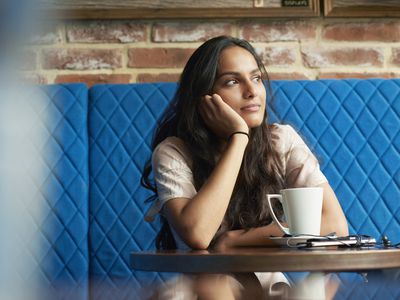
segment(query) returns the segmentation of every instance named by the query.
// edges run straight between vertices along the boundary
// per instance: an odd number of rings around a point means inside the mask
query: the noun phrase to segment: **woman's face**
[[[242,117],[250,128],[258,127],[262,124],[265,112],[266,98],[266,90],[262,80],[262,75],[259,69],[256,61],[252,54],[242,47],[236,46],[231,46],[222,51],[219,61],[217,75],[212,92],[220,95],[225,102]]]

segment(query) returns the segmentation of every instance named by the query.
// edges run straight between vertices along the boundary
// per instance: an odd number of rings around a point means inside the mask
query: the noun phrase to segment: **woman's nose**
[[[253,98],[257,95],[257,91],[255,85],[252,81],[248,81],[250,82],[246,82],[244,89],[244,98]]]

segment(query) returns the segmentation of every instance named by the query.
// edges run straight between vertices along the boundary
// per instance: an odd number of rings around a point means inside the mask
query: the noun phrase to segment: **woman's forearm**
[[[274,222],[269,225],[248,230],[236,230],[227,232],[220,237],[216,243],[216,248],[221,249],[242,246],[270,246],[275,245],[266,237],[271,236],[283,236],[282,232]],[[323,203],[321,226],[321,235],[326,235],[335,231],[338,236],[344,236],[348,235],[348,229],[347,222],[339,203],[333,191],[327,182],[321,185],[324,190],[323,198],[324,197]]]
[[[270,236],[282,236],[283,233],[274,222],[270,224],[265,226],[254,228],[247,230],[237,230],[229,231],[225,233],[216,241],[215,246],[216,249],[221,250],[234,247],[255,246],[275,246],[277,245],[267,238]]]
[[[348,236],[348,227],[346,219],[338,200],[336,197],[334,192],[328,183],[323,183],[325,184],[319,185],[324,188],[323,197],[322,219],[321,222],[321,235],[326,235],[330,233],[335,232],[339,236]]]
[[[221,224],[226,212],[236,181],[241,165],[244,152],[248,142],[248,137],[244,135],[238,134],[233,136],[229,143],[222,154],[218,163],[208,179],[193,199],[187,199],[180,201],[169,201],[166,205],[166,211],[168,220],[187,244],[193,248],[198,248],[202,249],[207,248]]]

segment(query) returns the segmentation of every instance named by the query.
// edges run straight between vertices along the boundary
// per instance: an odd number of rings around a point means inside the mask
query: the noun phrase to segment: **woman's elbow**
[[[201,232],[200,233],[195,231],[196,230],[190,230],[186,231],[183,237],[184,240],[187,245],[191,248],[197,250],[206,250],[210,245],[212,239]]]
[[[190,241],[188,244],[189,247],[194,250],[207,250],[209,246],[209,243],[206,242],[201,240],[192,240],[194,241]]]

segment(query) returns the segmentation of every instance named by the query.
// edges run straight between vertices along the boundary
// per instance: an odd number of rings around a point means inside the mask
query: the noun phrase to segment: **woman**
[[[152,166],[148,165],[143,176],[143,184],[157,193],[158,198],[148,215],[149,219],[158,211],[165,221],[158,238],[158,247],[204,249],[211,247],[225,248],[240,246],[267,246],[271,244],[267,236],[282,235],[276,224],[272,223],[265,202],[266,193],[278,193],[281,188],[293,187],[320,186],[324,189],[321,231],[322,236],[335,231],[338,235],[348,235],[347,223],[336,196],[319,168],[319,163],[296,132],[289,126],[275,124],[267,125],[266,98],[272,94],[267,91],[263,81],[268,82],[267,72],[252,46],[244,40],[222,36],[208,40],[195,51],[184,68],[176,95],[171,105],[164,115],[156,133],[153,145]],[[155,185],[150,181],[149,175],[152,169],[154,173]]]

